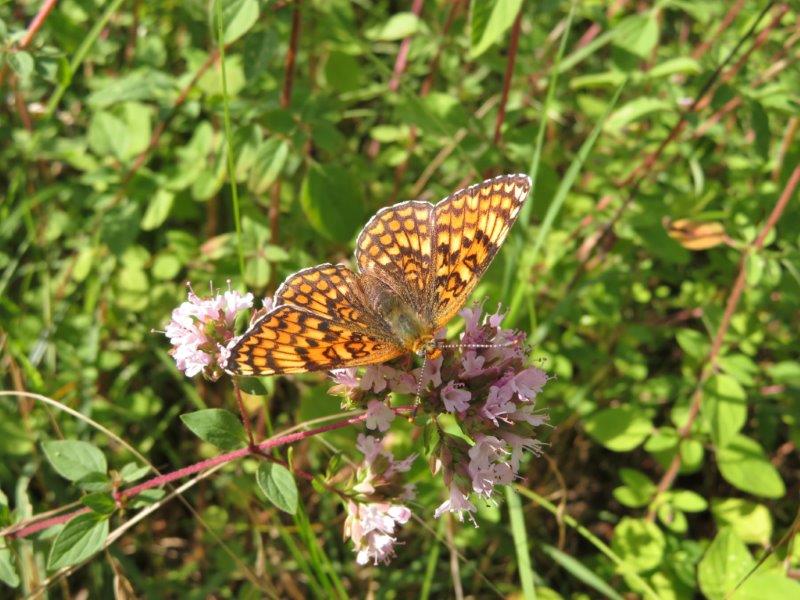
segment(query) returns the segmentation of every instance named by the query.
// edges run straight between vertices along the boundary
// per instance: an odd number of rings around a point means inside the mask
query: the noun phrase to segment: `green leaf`
[[[735,593],[731,596],[731,600],[763,600],[768,597],[771,600],[787,600],[800,598],[800,582],[792,579],[781,573],[756,573],[747,579]]]
[[[727,445],[739,432],[745,424],[747,417],[746,393],[737,380],[728,375],[720,373],[712,376],[704,386],[705,397],[701,407],[703,417],[710,432],[715,445],[719,447]]]
[[[501,42],[506,31],[510,28],[517,16],[522,6],[522,0],[472,0],[470,6],[470,38],[471,42],[470,59],[475,59],[496,43]]]
[[[642,411],[634,407],[619,407],[603,409],[587,417],[584,422],[587,433],[594,439],[609,449],[619,452],[629,451],[641,444],[653,429],[651,421]]]
[[[373,28],[366,32],[366,37],[374,41],[394,41],[403,39],[416,33],[420,29],[421,22],[418,16],[411,12],[400,12],[391,16],[386,23],[381,26]]]
[[[647,78],[654,79],[679,74],[690,74],[695,75],[700,73],[702,69],[700,63],[695,59],[688,57],[677,57],[679,58],[670,59],[660,63],[651,68],[646,74]]]
[[[119,471],[119,475],[125,483],[131,483],[143,478],[152,469],[148,466],[139,466],[135,463],[132,462],[127,464]]]
[[[99,449],[87,442],[74,440],[48,440],[41,443],[46,457],[57,473],[66,479],[72,481],[79,481],[90,475],[97,474],[105,476],[107,469],[107,463],[104,455]]]
[[[733,532],[730,528],[722,528],[709,547],[698,566],[698,582],[701,590],[709,600],[722,600],[749,571],[755,564],[745,545]]]
[[[3,546],[6,542],[0,541],[0,581],[13,588],[18,587],[20,580],[15,568],[12,552]]]
[[[93,513],[87,513],[74,518],[60,531],[53,544],[49,555],[47,567],[50,571],[73,565],[89,558],[101,549],[109,534],[109,523],[107,518],[100,517]]]
[[[692,358],[697,360],[701,360],[707,356],[710,349],[710,343],[707,336],[696,330],[692,329],[679,329],[676,334],[676,340],[678,344],[685,353]]]
[[[788,385],[794,387],[800,387],[800,362],[786,360],[770,365],[767,369],[768,375],[775,383]]]
[[[168,216],[172,207],[174,199],[174,194],[164,189],[159,189],[152,197],[143,217],[140,226],[142,230],[148,231],[153,230],[162,225]]]
[[[260,145],[256,153],[254,163],[251,169],[248,186],[252,193],[259,195],[264,194],[274,182],[285,165],[289,152],[289,147],[288,143],[276,137],[272,137]]]
[[[243,447],[247,442],[246,432],[238,417],[229,411],[223,409],[211,408],[180,415],[181,420],[198,437],[224,451],[228,451]]]
[[[348,242],[362,222],[363,207],[360,184],[349,172],[339,166],[314,164],[310,167],[303,182],[300,203],[309,223],[316,231],[332,241]]]
[[[771,539],[773,526],[771,514],[767,506],[739,498],[729,498],[725,499],[712,499],[712,513],[719,526],[729,526],[739,539],[746,543],[753,543],[766,546]]]
[[[296,514],[298,506],[298,492],[295,480],[290,471],[282,465],[270,462],[261,462],[256,475],[256,481],[268,500],[281,510],[290,514]]]
[[[112,154],[119,160],[124,160],[128,154],[128,130],[125,121],[109,113],[100,111],[94,114],[90,123],[87,137],[89,146],[96,155],[101,158]]]
[[[121,102],[136,101],[164,101],[171,98],[175,90],[175,83],[172,77],[160,71],[149,69],[141,69],[129,73],[113,80],[107,80],[102,87],[91,93],[86,100],[91,107],[102,109]]]
[[[639,97],[625,104],[612,113],[604,125],[605,131],[619,131],[627,125],[648,115],[655,112],[672,110],[672,106],[669,102],[657,98],[643,97]]]
[[[737,433],[726,446],[717,449],[717,461],[720,472],[725,480],[739,489],[757,496],[769,498],[782,498],[786,492],[783,480],[775,467],[770,463],[761,446],[756,441]]]
[[[618,501],[626,506],[633,508],[645,506],[650,502],[656,490],[656,486],[647,475],[637,470],[624,468],[620,470],[620,476],[625,485],[614,489],[613,494]]]
[[[90,508],[94,512],[103,515],[111,515],[116,509],[116,504],[112,496],[108,493],[96,492],[83,496],[81,499],[81,503]]]
[[[222,3],[222,11],[223,39],[225,44],[229,44],[236,40],[249,31],[258,20],[259,12],[258,0],[216,0]],[[218,30],[218,23],[216,18],[217,12],[215,7],[212,7],[211,14],[211,25],[213,34],[215,38]]]
[[[654,13],[643,15],[632,15],[624,18],[613,28],[613,45],[642,59],[647,59],[658,42],[659,30],[657,19]]]
[[[13,71],[22,79],[27,79],[32,74],[34,67],[34,61],[32,56],[28,52],[21,50],[9,52],[6,55],[6,61]]]
[[[636,519],[625,516],[615,527],[612,542],[612,548],[628,566],[638,572],[647,571],[657,567],[662,561],[666,545],[664,534],[658,526],[643,519]]]
[[[680,510],[688,512],[701,512],[707,509],[708,503],[704,497],[697,493],[690,490],[674,490],[667,495],[670,503]]]

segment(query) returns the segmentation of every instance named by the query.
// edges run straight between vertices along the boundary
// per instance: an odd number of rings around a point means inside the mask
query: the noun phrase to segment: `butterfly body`
[[[255,322],[233,346],[225,370],[234,375],[263,375],[331,369],[382,363],[410,352],[434,357],[438,352],[433,335],[458,312],[492,260],[510,230],[532,185],[527,175],[505,175],[462,189],[434,205],[420,201],[404,202],[379,210],[363,229],[356,242],[356,273],[344,265],[323,264],[292,274],[275,292],[275,308]]]

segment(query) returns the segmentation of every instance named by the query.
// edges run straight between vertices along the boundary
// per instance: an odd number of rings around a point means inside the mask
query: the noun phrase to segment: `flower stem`
[[[366,420],[367,412],[310,430],[298,432],[269,439],[258,444],[216,456],[168,473],[163,474],[115,494],[116,498],[121,502],[132,498],[143,492],[195,474],[213,467],[249,456],[260,455],[271,449],[301,441],[319,434],[357,424]],[[79,515],[89,511],[86,507],[51,518],[22,525],[16,529],[7,530],[2,532],[3,537],[21,539],[48,528],[68,522]],[[407,413],[414,409],[411,405],[391,408],[396,414]]]

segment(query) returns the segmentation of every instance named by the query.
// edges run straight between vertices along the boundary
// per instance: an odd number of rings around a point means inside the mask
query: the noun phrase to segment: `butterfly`
[[[342,264],[323,264],[299,271],[288,277],[276,291],[273,309],[255,321],[231,348],[224,370],[233,375],[258,376],[334,369],[383,363],[411,352],[431,358],[439,354],[433,337],[461,308],[487,268],[512,227],[531,188],[531,179],[524,174],[497,176],[455,192],[434,205],[423,201],[406,201],[379,210],[358,235],[355,253],[357,272]]]

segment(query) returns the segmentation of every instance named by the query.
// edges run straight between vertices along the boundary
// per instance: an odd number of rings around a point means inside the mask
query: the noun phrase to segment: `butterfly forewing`
[[[379,335],[384,338],[391,339],[391,331],[386,327],[386,323],[374,310],[363,288],[359,276],[344,265],[334,265],[327,263],[300,271],[288,277],[278,289],[274,299],[276,305],[292,305],[345,324],[350,329]]]
[[[402,354],[404,350],[390,341],[378,339],[364,332],[353,330],[343,321],[336,321],[302,308],[284,305],[276,308],[256,322],[238,341],[232,348],[227,370],[240,375],[253,376],[325,370],[385,362]]]
[[[433,206],[427,202],[417,201],[408,201],[380,210],[363,229],[357,241],[355,258],[361,272],[370,273],[384,281],[387,286],[408,305],[418,310],[424,309],[432,287],[433,274],[431,270],[434,234],[432,219]]]
[[[432,297],[434,320],[437,327],[443,326],[458,312],[494,257],[515,221],[531,187],[530,177],[523,175],[507,175],[492,179],[457,192],[437,204],[433,215],[436,234],[435,263],[435,276]]]

